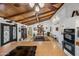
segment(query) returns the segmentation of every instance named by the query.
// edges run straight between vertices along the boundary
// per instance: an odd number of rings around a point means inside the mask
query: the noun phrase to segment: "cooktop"
[[[37,46],[19,46],[17,47],[7,54],[4,56],[35,56]]]

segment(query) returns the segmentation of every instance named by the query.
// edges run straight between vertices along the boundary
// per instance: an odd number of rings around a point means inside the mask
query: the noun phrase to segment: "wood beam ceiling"
[[[29,13],[31,11],[32,11],[34,10],[29,10],[29,11],[25,11],[17,14],[15,14],[4,18],[8,18],[11,19],[9,18],[14,17],[22,14]]]
[[[49,16],[42,18],[40,18],[40,22],[45,21],[51,18],[52,15],[49,15]],[[35,23],[40,23],[38,22],[37,21],[38,20],[32,21],[31,21],[23,24],[30,25],[31,25]]]
[[[42,18],[46,16],[53,15],[54,12],[52,11],[50,11],[43,14],[41,14],[37,17]],[[33,17],[26,19],[22,21],[20,21],[18,22],[23,23],[27,22],[32,21],[33,18],[33,20],[36,19],[36,18],[35,14]]]
[[[48,15],[45,15],[47,16],[41,17],[40,16],[39,21],[43,18],[47,18],[45,17],[49,18],[47,17],[52,16],[52,14]],[[32,19],[29,21],[24,22],[23,24],[36,20],[37,20],[34,16],[34,19]]]
[[[0,16],[4,18],[10,19],[12,17],[17,16],[22,14],[27,13],[33,10],[33,9],[28,6],[27,4],[27,2],[24,6],[22,2],[22,4],[18,3],[16,4],[19,4],[18,8],[17,6],[15,6],[16,3],[4,3],[2,4],[0,4],[1,5],[3,5],[4,8],[1,10],[0,11]],[[1,7],[0,6],[0,8],[1,8]]]
[[[30,8],[28,4],[19,4],[19,7],[17,7],[13,4],[6,4],[6,8],[5,11],[1,12],[0,10],[0,16],[2,16],[14,21],[24,24],[31,24],[32,23],[33,24],[39,21],[36,20],[36,16],[34,10],[35,9]],[[63,4],[64,3],[49,3],[44,5],[46,6],[43,8],[42,7],[39,13],[39,16],[38,16],[40,20],[41,21],[39,22],[44,21],[52,17],[58,10]]]
[[[33,17],[28,17],[31,19],[27,19],[27,18],[19,22],[24,23],[29,22],[35,20],[35,18]],[[63,4],[61,4],[61,6],[51,15],[53,16],[57,11]],[[46,12],[49,13],[53,11],[48,11],[50,12]],[[45,14],[40,14],[43,15]],[[42,16],[41,18],[43,18]],[[39,18],[40,18],[40,17],[39,16]]]
[[[22,21],[33,17],[37,17],[36,16],[34,11],[34,15],[33,13],[27,14],[26,13],[27,17],[26,15],[23,19],[15,20],[17,22]],[[49,12],[53,10],[46,10],[44,11],[39,13],[39,15],[41,15]]]

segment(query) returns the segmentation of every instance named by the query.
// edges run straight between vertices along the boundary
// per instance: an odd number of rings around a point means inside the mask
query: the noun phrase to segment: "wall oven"
[[[75,54],[75,29],[64,29],[64,39],[63,44],[63,48],[70,53],[70,54],[74,56]]]
[[[68,51],[68,53],[69,53],[74,56],[75,56],[75,45],[72,44],[66,41],[63,42],[64,46],[63,46],[66,51]]]

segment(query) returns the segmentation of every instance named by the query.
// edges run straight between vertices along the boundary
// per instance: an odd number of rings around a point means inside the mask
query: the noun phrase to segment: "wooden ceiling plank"
[[[21,20],[31,16],[32,14],[35,14],[35,11],[32,11],[28,13],[24,13],[19,15],[17,15],[8,19]],[[42,9],[40,10],[40,13],[47,12],[48,10],[51,10],[49,8]],[[21,18],[21,19],[19,17],[24,16],[24,18]],[[42,10],[43,12],[41,12]],[[28,15],[26,16],[26,15]],[[32,13],[31,12],[32,12]],[[30,13],[31,13],[31,14]],[[29,14],[30,14],[30,15]]]
[[[58,8],[57,9],[64,3],[58,3],[51,6]]]
[[[41,21],[40,22],[48,20],[52,15],[50,16],[45,18],[41,18]],[[27,25],[31,25],[39,22],[30,22],[32,23],[28,22],[30,23],[24,23]]]
[[[59,11],[60,8],[64,3],[60,4],[62,5],[58,8]],[[53,15],[57,12],[56,10],[55,13]],[[51,17],[50,16],[50,18],[51,18]]]
[[[29,18],[36,17],[34,16],[26,18],[25,18],[21,20],[18,20],[17,22],[25,20]],[[56,9],[55,13],[57,11]],[[62,5],[61,3],[61,5],[60,8]]]
[[[49,15],[39,18],[40,22],[41,20],[46,18],[46,19],[52,16],[53,15]],[[37,20],[36,19],[32,19],[29,21],[22,24],[29,23],[35,20],[36,22]]]
[[[25,23],[24,24],[36,23],[38,21],[36,20],[31,22]]]
[[[23,22],[23,24],[26,23],[37,20],[36,17],[35,19],[31,19],[30,21]],[[39,18],[39,22],[41,19],[42,18],[49,17],[51,15]]]
[[[36,20],[36,17],[34,17],[27,20],[22,21],[19,23],[23,23],[28,22],[33,20],[32,19],[34,20],[35,18]],[[46,15],[46,13],[43,17],[42,15],[38,18],[42,18],[46,16],[52,15],[53,14],[48,14]]]
[[[14,17],[18,15],[19,15],[30,12],[31,11],[33,11],[31,10],[29,11],[25,11],[21,13],[16,14],[6,17],[7,18],[11,19],[9,18]]]
[[[9,10],[8,11],[9,13],[7,14],[7,12],[5,11],[4,14],[2,14],[2,17],[4,17],[4,16],[7,17],[8,19],[11,19],[18,22],[22,22],[22,23],[26,21],[26,22],[29,22],[30,20],[32,20],[32,19],[36,19],[36,16],[31,14],[31,13],[30,16],[27,17],[27,15],[26,14],[33,10],[32,9],[31,10],[29,9],[29,12],[26,11],[24,11],[25,9],[23,9],[23,12],[21,12],[19,11],[15,13],[14,11],[21,9],[17,7],[16,8],[12,8],[15,7],[15,6],[12,7],[10,6],[7,8],[10,9],[10,13]],[[39,17],[41,21],[41,18],[46,18],[44,16],[46,16],[46,14],[48,14],[49,12],[48,13],[45,13],[45,11],[44,11],[47,8],[48,10],[46,12],[49,10],[49,11],[53,11],[53,9],[54,7],[58,9],[55,9],[54,13],[52,14],[52,17],[63,4],[63,3],[60,3],[59,4],[57,3],[57,4],[54,4],[52,3],[52,9],[48,9],[48,7],[45,8],[41,8],[44,9],[44,10],[42,10],[42,13],[39,15]],[[11,12],[13,12],[11,13]],[[1,14],[0,15],[1,16]],[[18,16],[20,16],[18,17]],[[22,17],[20,18],[20,17]],[[17,20],[17,19],[19,19]],[[9,5],[10,5],[10,4]],[[23,7],[24,8],[24,7]],[[22,10],[21,10],[22,11]],[[34,11],[33,11],[34,12]],[[40,11],[41,12],[41,11]],[[44,14],[43,13],[44,13]],[[5,15],[4,15],[5,14]],[[48,17],[48,16],[47,16]]]
[[[33,16],[29,17],[16,21],[17,22],[23,21],[30,18],[35,17],[37,16],[35,15],[31,15]],[[39,16],[43,14],[45,14],[53,11],[50,11],[52,10],[39,14]]]
[[[39,18],[41,18],[49,16],[53,14],[53,12],[48,13],[43,15],[40,15]],[[23,23],[33,20],[31,19],[36,19],[36,17],[25,21],[20,22]]]

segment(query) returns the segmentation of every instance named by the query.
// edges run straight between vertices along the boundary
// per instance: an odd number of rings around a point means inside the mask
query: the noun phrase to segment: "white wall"
[[[76,30],[75,36],[76,34],[76,38],[74,39],[79,40],[79,37],[77,35],[77,26],[79,29],[79,17],[78,16],[73,18],[76,20],[75,25],[75,30],[76,28],[75,32]]]
[[[72,16],[72,12],[75,10],[79,10],[79,4],[77,3],[65,3],[56,13],[50,20],[52,20],[52,35],[56,35],[60,44],[62,43],[63,39],[63,35],[62,35],[64,27],[65,28],[74,28],[75,30],[75,24],[76,26],[75,21],[76,18],[79,19],[79,18],[76,17],[71,17]],[[54,30],[56,29],[54,28],[59,27],[59,31]],[[77,23],[77,27],[79,24],[78,25],[79,22],[77,22]],[[55,21],[54,22],[54,20],[55,20]],[[56,20],[57,20],[57,21],[56,22]],[[77,37],[76,38],[77,40]]]
[[[57,37],[59,42],[61,45],[62,46],[62,44],[61,44],[63,39],[63,37],[61,33],[62,33],[64,28],[72,28],[76,29],[75,31],[76,31],[75,35],[75,39],[78,40],[79,40],[79,36],[78,38],[77,36],[77,27],[79,27],[79,16],[71,17],[72,16],[72,12],[75,10],[77,10],[79,13],[79,3],[66,3],[68,4],[64,4],[54,16],[54,17],[58,17],[59,19],[58,23],[57,21],[58,24],[55,24],[55,26],[52,26],[52,28],[54,28],[56,27],[56,25],[58,26],[60,30],[60,32],[57,32],[57,35],[56,32],[53,30],[55,29],[53,29],[52,34],[54,33]],[[79,55],[78,48],[79,50],[79,47],[77,46],[75,46],[75,52],[76,50],[75,54],[78,55]],[[51,19],[53,20],[53,16]]]
[[[60,42],[60,44],[63,39],[63,35],[62,32],[63,34],[63,29],[66,28],[75,28],[75,19],[78,17],[70,17],[72,16],[72,12],[75,10],[79,10],[79,3],[65,3],[56,13],[51,19],[47,21],[42,22],[40,23],[48,26],[48,27],[52,26],[52,33],[51,31],[52,35],[57,35],[57,37],[60,39],[58,39]],[[37,26],[37,24],[33,24],[35,25],[31,25],[33,31],[33,28]],[[54,28],[59,27],[59,31],[54,30],[56,29]],[[79,24],[78,25],[79,22],[77,22],[77,28]],[[48,31],[49,31],[49,29],[45,30]],[[55,18],[55,22],[54,20]],[[57,20],[57,21],[56,22],[56,20]],[[57,34],[57,33],[58,33],[59,34]],[[76,38],[77,40],[77,37]]]
[[[64,28],[75,28],[75,19],[74,21],[75,18],[70,17],[72,16],[72,12],[75,10],[78,10],[79,6],[78,8],[79,4],[77,3],[65,3],[56,13],[50,20],[45,22],[40,22],[43,23],[45,25],[49,26],[48,27],[52,26],[52,33],[51,31],[52,35],[55,35],[56,34],[58,38],[59,35],[59,41],[61,41],[63,40],[63,36],[62,33]],[[33,28],[37,26],[37,24],[33,24],[35,25],[31,25],[33,31]],[[59,27],[59,31],[55,31],[56,26],[57,27]],[[58,21],[54,21],[54,19],[56,20]],[[50,29],[46,30],[46,31],[50,31],[48,30]],[[58,33],[58,34],[57,35],[57,33]],[[60,43],[61,43],[62,42],[60,42]]]

